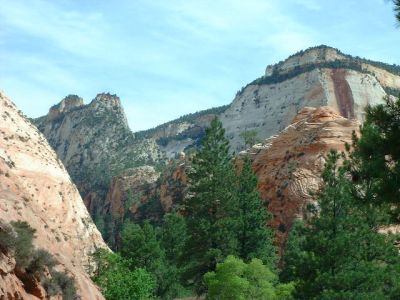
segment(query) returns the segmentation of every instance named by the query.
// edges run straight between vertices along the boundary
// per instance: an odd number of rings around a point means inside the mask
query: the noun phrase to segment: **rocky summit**
[[[183,167],[175,168],[178,160],[173,164],[167,162],[183,153],[189,154],[196,151],[204,135],[205,129],[214,117],[219,117],[225,128],[232,150],[237,153],[246,149],[241,133],[248,131],[255,132],[257,140],[261,141],[260,151],[254,158],[254,167],[260,180],[260,191],[276,218],[274,225],[283,244],[293,218],[300,215],[306,192],[302,187],[309,185],[315,187],[323,163],[322,158],[331,147],[340,148],[349,138],[349,133],[356,128],[356,122],[364,120],[364,110],[367,105],[382,103],[385,96],[398,94],[400,90],[400,67],[347,55],[336,49],[325,46],[318,46],[296,53],[283,61],[267,67],[264,75],[245,86],[237,94],[231,104],[187,115],[149,130],[133,133],[129,129],[120,99],[116,95],[100,94],[90,103],[85,105],[80,97],[72,95],[67,97],[50,109],[49,114],[33,121],[46,137],[66,167],[84,199],[87,206],[98,224],[110,223],[127,216],[134,219],[159,216],[171,207],[175,196],[180,198],[186,184]],[[305,163],[305,167],[289,164],[291,159]]]
[[[34,121],[38,128],[44,134],[63,162],[85,201],[93,216],[96,211],[102,209],[112,177],[118,175],[127,169],[147,164],[156,164],[163,156],[154,140],[150,139],[142,140],[138,143],[129,128],[120,100],[117,96],[103,93],[98,95],[88,104],[84,106],[82,98],[72,95],[68,96],[59,103],[51,108],[47,116],[38,119]]]
[[[71,275],[75,282],[78,292],[82,299],[104,299],[98,289],[92,282],[87,272],[90,261],[89,255],[99,248],[107,248],[99,232],[93,222],[78,192],[62,162],[44,137],[4,94],[0,92],[0,226],[15,221],[26,221],[36,232],[34,242],[35,246],[46,250],[53,255],[57,262],[57,268]],[[0,250],[0,299],[50,299],[35,277],[27,274],[23,270],[16,268],[15,261],[11,254]],[[57,110],[60,114],[72,111],[80,107],[81,101],[76,97],[67,99],[57,107],[52,108],[54,118]]]
[[[298,112],[305,107],[312,107],[329,106],[346,118],[355,119],[362,121],[366,105],[381,103],[383,98],[388,94],[397,94],[400,88],[400,69],[392,66],[346,55],[336,49],[324,46],[320,46],[302,51],[275,65],[267,67],[265,75],[255,80],[239,91],[230,106],[221,116],[221,120],[231,141],[232,148],[237,151],[243,149],[243,143],[240,137],[240,132],[254,129],[262,140],[278,133],[289,125]]]

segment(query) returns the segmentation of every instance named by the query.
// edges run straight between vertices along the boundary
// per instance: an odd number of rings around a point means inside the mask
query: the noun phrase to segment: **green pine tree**
[[[198,293],[202,293],[204,289],[203,276],[206,272],[214,270],[218,262],[228,255],[237,254],[238,248],[237,231],[239,226],[237,221],[238,211],[238,200],[235,191],[235,174],[232,160],[232,156],[229,152],[228,140],[224,137],[225,132],[219,119],[214,119],[211,123],[210,127],[206,129],[206,133],[203,139],[201,148],[193,160],[192,167],[188,174],[190,182],[189,192],[184,203],[184,210],[188,231],[188,240],[185,246],[184,257],[184,262],[187,266],[185,278],[189,283],[194,285]]]
[[[378,206],[386,204],[390,204],[393,210],[392,214],[396,222],[400,222],[400,212],[398,209],[400,202],[400,191],[398,187],[400,184],[400,100],[394,102],[388,98],[385,104],[367,108],[366,120],[361,129],[361,136],[359,139],[354,133],[353,140],[353,150],[351,154],[352,168],[352,174],[354,181],[368,187],[368,197],[362,197]]]
[[[318,198],[318,206],[314,211],[315,215],[304,230],[305,236],[305,241],[300,243],[304,252],[297,256],[297,260],[285,260],[291,263],[284,267],[291,269],[297,282],[297,298],[302,299],[398,299],[400,290],[398,281],[400,268],[398,251],[393,244],[393,236],[382,234],[378,232],[382,212],[378,209],[371,210],[354,198],[354,186],[350,178],[347,166],[338,167],[338,160],[345,158],[335,152],[331,152],[322,175],[324,182],[323,189]]]
[[[157,283],[157,294],[161,296],[166,292],[167,270],[167,266],[164,252],[157,237],[156,229],[146,220],[142,226],[126,221],[121,232],[121,254],[123,258],[128,259],[132,262],[131,265],[132,270],[138,268],[142,268],[154,275]]]
[[[165,282],[165,292],[162,299],[171,299],[182,298],[186,296],[190,296],[192,293],[182,286],[182,275],[184,271],[184,267],[180,266],[179,264],[187,238],[187,231],[185,219],[180,215],[175,212],[165,214],[160,232],[160,239],[161,247],[165,252],[167,264],[167,273],[164,280]]]
[[[165,215],[163,221],[161,229],[161,235],[160,239],[162,248],[165,249],[166,258],[170,264],[177,265],[183,253],[184,247],[188,237],[187,234],[187,227],[184,217],[174,212]]]
[[[284,251],[282,258],[282,270],[280,274],[280,278],[282,282],[287,282],[296,281],[299,273],[300,275],[301,270],[297,269],[302,266],[298,263],[306,261],[307,252],[305,250],[305,245],[307,229],[303,220],[296,220],[291,227],[287,242],[285,246]]]
[[[270,215],[262,203],[257,187],[257,178],[253,171],[250,159],[245,158],[242,170],[238,178],[238,192],[240,216],[240,224],[241,226],[238,232],[239,246],[239,257],[247,261],[249,261],[254,258],[260,259],[272,269],[275,267],[276,259],[276,249],[273,244],[273,239],[274,239],[272,230],[267,227],[267,223],[270,219]]]

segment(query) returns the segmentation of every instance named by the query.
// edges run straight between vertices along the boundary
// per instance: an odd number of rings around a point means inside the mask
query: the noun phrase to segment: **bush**
[[[17,237],[11,226],[4,224],[0,224],[0,250],[3,252],[9,252],[14,250],[15,249],[16,239]]]
[[[233,256],[228,256],[223,263],[218,264],[215,272],[209,272],[205,274],[204,278],[208,288],[207,299],[233,300],[258,299],[284,300],[293,299],[292,294],[294,290],[294,284],[279,284],[278,279],[276,274],[269,270],[267,266],[263,265],[261,260],[257,259],[253,259],[248,265],[241,260]]]
[[[0,249],[4,252],[12,252],[16,261],[16,268],[25,269],[27,274],[32,274],[39,272],[43,285],[46,291],[50,296],[61,293],[64,300],[72,300],[77,299],[76,289],[75,288],[73,279],[64,273],[58,272],[53,269],[57,262],[49,252],[43,249],[34,249],[33,242],[35,230],[26,222],[16,221],[18,222],[11,222],[11,226],[6,224],[0,224]],[[51,278],[44,278],[43,272],[46,267],[51,273]]]
[[[33,273],[38,272],[42,275],[45,266],[50,269],[54,267],[56,265],[56,261],[52,255],[47,251],[43,249],[38,249],[33,252],[32,258],[30,263],[27,269],[28,272]]]
[[[132,272],[131,267],[133,264],[131,260],[124,259],[120,256],[118,254],[110,253],[104,250],[99,250],[92,255],[98,268],[95,273],[92,279],[96,283],[101,287],[103,294],[107,300],[117,300],[122,299],[127,300],[131,300],[151,299],[155,287],[155,282],[152,275],[142,268],[135,268]]]
[[[50,296],[53,296],[58,294],[62,294],[63,300],[73,300],[77,299],[77,295],[76,290],[73,279],[63,272],[51,271],[51,278],[45,280],[44,285],[45,289]]]
[[[16,221],[18,222],[12,222],[11,224],[17,236],[16,237],[14,248],[14,254],[16,262],[17,267],[21,268],[25,268],[29,266],[34,250],[33,242],[34,234],[36,230],[34,229],[26,222]]]

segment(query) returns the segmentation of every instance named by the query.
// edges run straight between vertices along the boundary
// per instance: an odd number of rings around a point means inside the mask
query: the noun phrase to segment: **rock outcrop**
[[[302,218],[307,212],[306,205],[316,200],[310,194],[317,191],[321,183],[321,172],[324,166],[326,154],[332,149],[340,151],[345,151],[345,143],[351,144],[352,132],[358,130],[360,122],[343,117],[330,107],[322,107],[316,108],[306,107],[301,110],[290,125],[279,134],[268,139],[264,143],[256,145],[241,154],[251,156],[253,163],[253,168],[258,178],[258,188],[262,198],[268,205],[268,209],[273,215],[273,220],[270,225],[275,229],[279,246],[282,250],[293,221],[297,218]]]
[[[82,99],[76,96],[68,96],[57,105],[51,108],[48,115],[35,120],[35,124],[46,137],[50,144],[55,150],[67,169],[78,188],[91,214],[95,215],[97,210],[103,209],[107,193],[113,176],[118,176],[125,170],[145,164],[153,164],[164,158],[154,139],[142,139],[138,141],[130,130],[120,99],[116,95],[104,94],[98,94],[88,105],[84,105]]]
[[[103,299],[102,295],[90,279],[86,271],[89,261],[89,254],[98,248],[107,248],[99,232],[95,226],[76,188],[66,170],[54,151],[47,142],[45,137],[19,112],[15,106],[4,94],[0,92],[0,220],[5,223],[16,221],[25,221],[36,230],[35,245],[48,251],[56,258],[61,267],[73,276],[82,299]],[[35,299],[32,295],[28,295],[17,275],[14,271],[12,258],[1,255],[0,260],[0,299]],[[65,105],[60,111],[70,109],[70,105]]]
[[[267,67],[266,75],[249,84],[239,92],[227,110],[221,114],[221,118],[232,147],[236,152],[242,150],[244,146],[239,133],[248,130],[255,130],[261,140],[278,133],[289,125],[291,121],[303,107],[312,107],[329,106],[347,118],[363,121],[364,115],[364,108],[368,105],[374,105],[382,102],[387,93],[400,90],[400,76],[399,68],[346,55],[335,49],[323,46],[308,49],[292,56],[286,60],[275,65]]]

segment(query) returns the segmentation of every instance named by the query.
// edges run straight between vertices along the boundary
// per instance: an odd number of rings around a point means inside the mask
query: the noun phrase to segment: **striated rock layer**
[[[306,204],[314,201],[310,193],[317,190],[322,181],[320,175],[325,163],[325,157],[331,149],[345,151],[345,143],[351,144],[352,132],[358,130],[359,122],[355,120],[350,120],[343,117],[330,107],[322,107],[316,108],[306,107],[301,110],[290,125],[279,134],[268,139],[262,144],[255,145],[247,151],[240,154],[245,155],[250,155],[253,161],[253,167],[258,179],[258,186],[262,199],[268,203],[268,208],[274,218],[270,225],[275,229],[278,243],[282,250],[293,221],[297,218],[302,218],[306,212]]]
[[[299,111],[305,107],[312,107],[329,106],[346,118],[364,121],[364,110],[367,105],[375,105],[383,102],[383,98],[387,95],[386,91],[400,91],[400,76],[384,69],[390,67],[382,63],[378,68],[378,63],[370,62],[342,54],[337,49],[322,47],[318,47],[307,50],[273,66],[267,68],[266,75],[249,84],[238,93],[230,106],[221,116],[222,121],[233,150],[238,151],[242,150],[244,146],[240,133],[246,130],[255,130],[260,138],[264,139],[276,134],[288,126]]]
[[[43,135],[19,112],[15,106],[4,94],[0,93],[0,220],[5,223],[18,220],[28,222],[36,231],[35,245],[48,251],[55,256],[61,267],[74,277],[81,299],[104,299],[98,289],[92,282],[86,272],[89,261],[89,254],[97,248],[107,248],[99,232],[96,228],[75,186],[71,181],[70,177],[54,151],[49,145]],[[20,281],[14,272],[12,259],[2,256],[0,260],[0,295],[13,295],[4,299],[35,299],[27,295]]]

